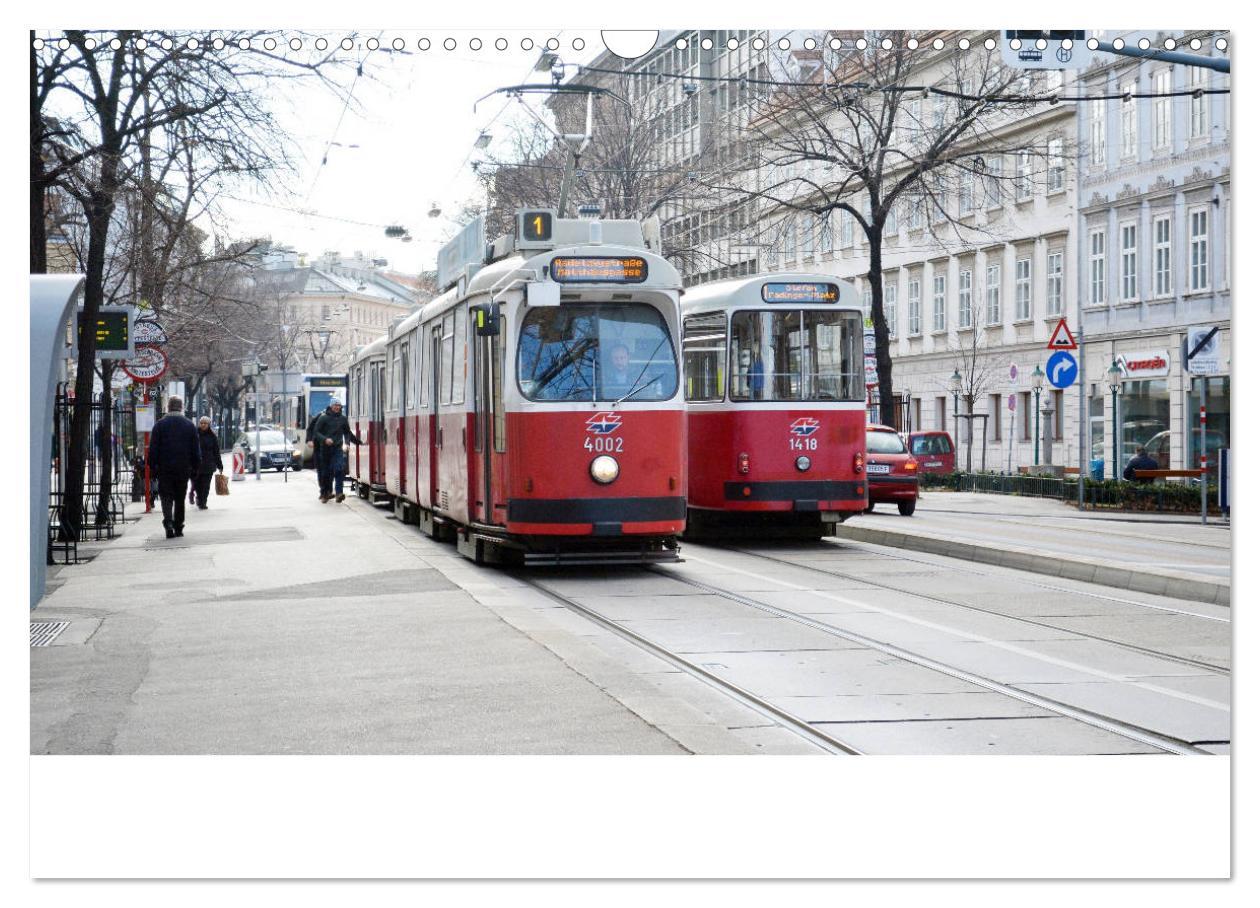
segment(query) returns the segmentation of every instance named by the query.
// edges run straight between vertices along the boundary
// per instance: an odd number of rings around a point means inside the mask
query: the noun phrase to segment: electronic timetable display
[[[641,257],[558,256],[552,260],[550,271],[553,280],[559,283],[570,283],[593,282],[630,284],[644,282],[649,274],[646,260]]]
[[[808,282],[773,282],[764,284],[762,288],[762,300],[768,303],[834,303],[839,301],[839,286],[832,283]]]
[[[95,321],[94,329],[97,353],[118,352],[128,352],[130,348],[130,313],[123,310],[101,310]],[[79,335],[81,340],[86,322],[80,310],[79,317]]]

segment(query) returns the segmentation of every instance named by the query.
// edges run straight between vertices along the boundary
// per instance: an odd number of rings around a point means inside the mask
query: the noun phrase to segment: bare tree
[[[601,90],[592,101],[592,136],[576,165],[570,196],[574,201],[598,205],[603,218],[642,220],[663,214],[671,203],[682,201],[693,189],[693,174],[664,155],[665,118],[671,115],[673,103],[664,91],[648,90],[644,80],[627,72],[583,72],[565,86],[571,89],[587,86]],[[581,134],[586,128],[586,95],[581,93],[564,93],[553,98],[547,105],[551,120],[529,119],[511,131],[511,139],[475,165],[488,199],[487,235],[492,236],[512,230],[511,214],[521,207],[557,207],[570,150],[556,138],[556,133]],[[673,249],[674,256],[687,253],[684,249]]]
[[[292,35],[249,32],[220,34],[222,49],[212,49],[207,35],[190,32],[91,32],[68,30],[62,39],[47,40],[41,50],[32,49],[31,178],[31,217],[41,233],[47,189],[54,186],[79,202],[86,225],[84,316],[94,321],[105,298],[111,231],[120,194],[138,170],[143,190],[149,183],[147,153],[163,139],[201,161],[213,160],[239,178],[279,177],[293,168],[287,142],[273,110],[278,87],[297,80],[315,80],[349,100],[340,76],[363,68],[332,52],[325,54],[273,52],[265,46],[285,48]],[[81,342],[69,447],[63,532],[76,534],[81,523],[83,479],[96,352],[94,334],[87,332]],[[151,281],[157,270],[143,269],[141,295],[153,292]],[[41,237],[32,236],[32,269],[45,265],[35,247]]]
[[[965,405],[966,422],[968,426],[967,447],[967,471],[972,471],[973,460],[972,456],[974,439],[975,406],[994,386],[997,374],[994,359],[985,346],[984,332],[979,328],[982,306],[973,301],[970,317],[971,328],[960,331],[953,358],[956,373],[961,377],[961,388],[959,394]],[[958,435],[958,426],[955,424],[955,440]],[[987,438],[982,438],[982,443],[987,444]]]
[[[970,50],[957,50],[956,35],[948,50],[910,50],[903,32],[837,33],[816,35],[817,51],[793,51],[775,58],[770,85],[748,96],[753,109],[743,140],[754,160],[737,180],[727,174],[703,175],[703,182],[723,198],[746,196],[760,202],[759,215],[751,220],[771,247],[798,212],[817,219],[839,209],[851,217],[865,236],[869,250],[868,282],[872,292],[881,422],[893,423],[894,403],[889,331],[883,304],[883,246],[886,230],[898,209],[923,214],[929,233],[940,241],[975,242],[993,228],[976,224],[954,204],[961,195],[978,190],[1009,195],[1020,182],[1031,179],[1031,160],[1045,161],[1047,149],[1022,131],[1006,128],[1037,105],[1014,87],[1027,75],[1001,66],[998,50],[986,50],[978,39]],[[1024,165],[999,167],[1001,161],[1014,159]],[[829,50],[832,37],[840,39],[841,50]]]

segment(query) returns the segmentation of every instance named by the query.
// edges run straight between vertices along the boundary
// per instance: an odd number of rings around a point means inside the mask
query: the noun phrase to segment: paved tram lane
[[[554,576],[544,581],[548,588],[714,673],[741,691],[749,691],[865,753],[1082,753],[1219,752],[1229,750],[1229,609],[1125,592],[933,556],[909,557],[906,552],[832,541],[814,545],[686,546],[686,564],[653,569],[647,578],[627,570],[610,591],[602,574]]]
[[[929,554],[840,540],[808,544],[686,545],[681,565],[516,571],[479,567],[364,500],[319,504],[311,476],[233,483],[231,495],[192,515],[184,539],[165,540],[155,516],[142,517],[86,564],[58,569],[51,592],[31,620],[70,622],[52,645],[31,650],[31,753],[671,753],[1084,754],[1229,752],[1231,611],[1225,606],[1149,595]]]

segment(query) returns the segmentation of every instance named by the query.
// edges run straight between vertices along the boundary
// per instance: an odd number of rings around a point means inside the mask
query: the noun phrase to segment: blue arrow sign
[[[1055,352],[1047,359],[1046,374],[1050,382],[1055,388],[1064,389],[1070,386],[1075,382],[1078,372],[1078,364],[1073,355],[1067,351],[1061,350]]]

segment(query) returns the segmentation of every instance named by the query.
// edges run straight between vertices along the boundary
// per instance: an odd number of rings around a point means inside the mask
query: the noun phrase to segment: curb
[[[923,552],[1139,592],[1229,606],[1231,599],[1231,586],[1208,581],[1169,576],[1082,559],[1072,559],[1049,556],[1041,552],[1015,548],[1002,548],[921,535],[840,524],[834,532],[837,538]]]

